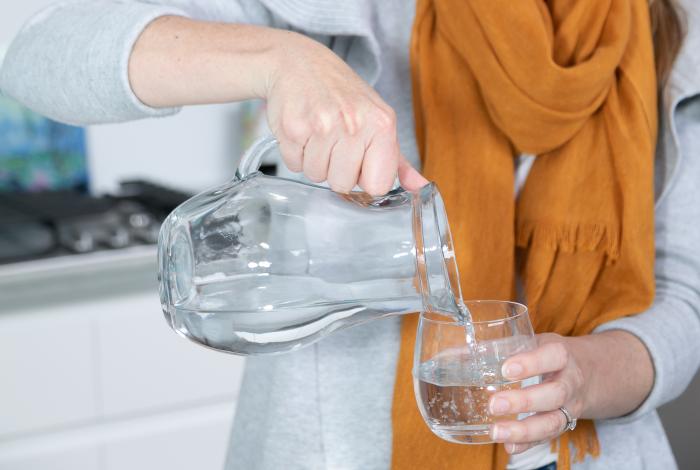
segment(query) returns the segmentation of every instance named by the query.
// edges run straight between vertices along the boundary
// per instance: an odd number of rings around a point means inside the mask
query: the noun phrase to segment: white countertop
[[[22,262],[0,265],[0,312],[16,307],[31,304],[62,301],[77,297],[115,295],[126,291],[149,290],[157,296],[157,250],[154,245],[138,246],[115,250],[106,250],[83,254],[75,254]]]

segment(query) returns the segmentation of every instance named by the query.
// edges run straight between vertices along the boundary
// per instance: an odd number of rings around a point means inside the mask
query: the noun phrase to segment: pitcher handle
[[[246,152],[245,152],[240,161],[236,173],[236,179],[244,179],[258,171],[265,155],[271,150],[278,146],[278,142],[275,137],[271,135],[267,135],[255,141]]]
[[[244,154],[239,163],[236,173],[236,179],[242,180],[255,173],[259,170],[262,160],[268,152],[278,147],[278,140],[272,135],[266,135],[256,140]],[[378,201],[385,198],[405,191],[405,189],[400,186],[397,181],[387,195],[373,198]],[[308,183],[306,183],[312,186],[317,186],[324,189],[329,189],[322,186]],[[360,191],[353,191],[353,195],[363,193]]]

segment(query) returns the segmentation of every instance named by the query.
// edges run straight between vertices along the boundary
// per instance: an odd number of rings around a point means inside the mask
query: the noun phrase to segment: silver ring
[[[563,431],[561,432],[569,431],[573,431],[576,427],[577,423],[577,419],[573,417],[569,411],[564,407],[562,406],[563,407],[559,407],[559,409],[564,415],[566,419],[566,425]]]

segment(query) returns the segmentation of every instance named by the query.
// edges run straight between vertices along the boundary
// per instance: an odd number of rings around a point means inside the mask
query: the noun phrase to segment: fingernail
[[[516,363],[511,363],[503,366],[502,372],[505,378],[516,378],[523,372],[523,368],[520,364]]]
[[[510,430],[506,427],[502,426],[494,426],[492,429],[492,437],[491,435],[492,440],[497,441],[501,441],[509,438],[510,434]]]
[[[512,454],[515,450],[516,449],[516,445],[511,443],[505,444],[505,449],[508,454]]]
[[[494,398],[491,403],[490,410],[492,414],[500,414],[504,413],[508,411],[510,407],[510,403],[506,400],[502,398]]]

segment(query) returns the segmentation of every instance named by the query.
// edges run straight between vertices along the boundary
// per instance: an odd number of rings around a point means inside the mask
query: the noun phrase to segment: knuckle
[[[377,108],[374,117],[376,125],[379,130],[386,131],[393,131],[396,126],[396,115],[394,110],[390,108]]]
[[[548,435],[553,435],[559,433],[565,424],[562,420],[563,418],[563,414],[559,412],[548,414],[545,421],[545,430]]]
[[[566,402],[569,394],[568,392],[568,388],[563,382],[559,381],[554,381],[556,382],[552,382],[553,392],[554,401],[557,408],[564,405]]]
[[[537,341],[539,346],[546,346],[550,344],[563,341],[563,336],[556,333],[547,332],[549,333],[541,333],[536,335]]]
[[[569,360],[569,352],[564,343],[562,342],[557,342],[550,345],[552,356],[556,359],[555,362],[556,366],[560,369],[565,367]]]
[[[518,394],[520,396],[516,400],[515,407],[518,411],[523,412],[534,409],[533,408],[534,401],[531,392],[525,391],[524,393]]]
[[[582,399],[578,399],[573,402],[573,403],[570,410],[574,417],[580,417],[583,411],[584,407],[584,403]]]
[[[325,110],[319,110],[314,113],[312,120],[312,125],[313,131],[317,134],[322,135],[326,135],[330,134],[333,128],[336,119],[334,115],[331,111]]]
[[[525,361],[523,361],[523,365],[527,374],[532,375],[541,374],[546,368],[548,358],[549,350],[541,348],[536,351]]]
[[[578,388],[583,387],[585,383],[585,379],[583,373],[583,371],[578,367],[573,367],[572,379],[574,383],[576,388]]]
[[[342,113],[345,131],[352,136],[357,134],[363,125],[363,119],[356,106],[351,104],[344,105]]]
[[[526,442],[531,440],[532,431],[529,425],[523,422],[519,422],[514,424],[512,428],[512,432],[515,437],[517,441]]]
[[[281,120],[281,128],[284,135],[287,139],[294,143],[300,144],[304,144],[307,140],[310,133],[310,126],[306,120],[297,118],[286,117]]]

